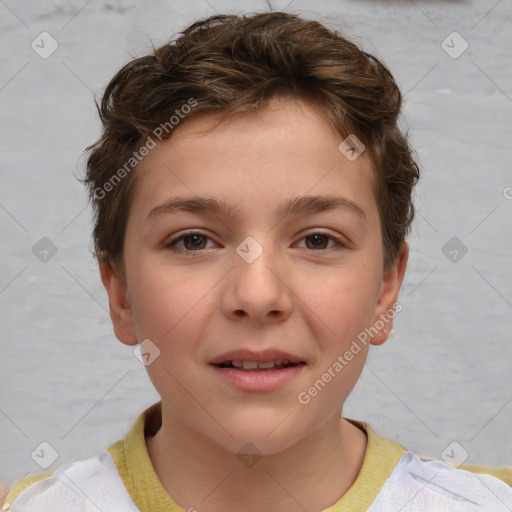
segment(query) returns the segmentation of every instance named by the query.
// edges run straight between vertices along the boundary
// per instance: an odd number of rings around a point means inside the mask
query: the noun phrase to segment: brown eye
[[[194,250],[197,249],[203,249],[204,247],[204,243],[206,239],[207,238],[201,235],[194,234],[192,235],[187,235],[182,238],[184,242],[184,246],[188,249]],[[190,240],[190,245],[186,242],[189,242]]]
[[[337,249],[346,247],[342,240],[332,235],[324,233],[319,232],[317,233],[312,233],[303,237],[303,240],[306,240],[306,248],[316,251],[320,250]],[[327,247],[330,241],[334,242],[334,247]]]
[[[305,240],[311,240],[312,246],[307,248],[314,249],[325,249],[328,242],[329,237],[327,235],[319,234],[315,234],[305,237]],[[306,242],[306,246],[308,245]]]
[[[177,250],[184,250],[187,252],[198,251],[206,248],[205,246],[206,242],[210,238],[202,234],[194,232],[188,232],[190,233],[185,233],[172,240],[168,243],[166,245],[167,248],[177,248]],[[184,242],[183,243],[182,247],[177,247],[180,242]]]

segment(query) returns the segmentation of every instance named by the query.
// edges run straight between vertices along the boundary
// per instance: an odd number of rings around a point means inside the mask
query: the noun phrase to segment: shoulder
[[[478,465],[462,465],[458,467],[463,470],[469,471],[473,473],[483,474],[487,474],[495,477],[505,482],[510,486],[512,486],[512,467],[490,467]]]
[[[138,511],[122,482],[109,451],[105,451],[99,455],[87,459],[66,464],[54,472],[25,478],[16,483],[9,492],[3,510],[11,512],[20,512],[28,510],[36,510],[40,512],[95,512],[99,509],[115,512],[134,512]]]
[[[507,483],[489,474],[493,472],[492,468],[485,468],[480,466],[468,467],[475,468],[475,472],[464,469],[457,469],[443,462],[435,460],[423,460],[408,450],[402,457],[380,491],[369,510],[376,512],[382,510],[399,509],[403,512],[417,512],[427,510],[449,510],[453,512],[487,511],[492,512],[508,511],[512,509],[512,489]],[[505,469],[504,476],[510,477],[512,469],[506,468],[500,468]]]

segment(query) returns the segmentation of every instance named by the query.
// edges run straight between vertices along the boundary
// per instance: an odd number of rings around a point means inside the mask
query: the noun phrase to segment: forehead
[[[174,131],[171,138],[158,143],[138,166],[135,192],[131,209],[147,217],[155,207],[168,201],[171,196],[189,197],[218,197],[228,209],[240,216],[247,209],[258,210],[260,214],[269,214],[272,209],[277,216],[290,207],[291,200],[304,196],[339,196],[340,192],[350,202],[360,205],[362,210],[375,210],[373,190],[373,174],[370,162],[364,153],[352,162],[338,148],[343,139],[313,107],[297,101],[276,101],[263,109],[236,114],[218,125],[219,116],[213,113],[201,114],[183,122]]]

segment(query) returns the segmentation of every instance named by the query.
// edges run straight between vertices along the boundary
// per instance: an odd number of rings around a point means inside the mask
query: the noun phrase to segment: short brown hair
[[[362,50],[335,31],[330,30],[318,22],[303,19],[296,15],[282,12],[270,12],[247,15],[216,15],[196,22],[179,34],[177,39],[156,49],[149,55],[132,60],[117,73],[107,86],[98,110],[103,126],[102,137],[86,149],[89,153],[85,180],[95,215],[94,238],[96,257],[107,260],[123,269],[123,251],[125,231],[136,178],[136,163],[133,159],[156,132],[161,140],[172,135],[172,117],[187,111],[186,120],[206,112],[218,112],[222,120],[230,114],[261,108],[274,98],[288,98],[301,100],[317,108],[342,139],[353,133],[366,146],[374,173],[374,191],[380,214],[385,270],[390,269],[410,228],[414,213],[411,194],[420,174],[407,139],[397,125],[402,103],[402,95],[390,71],[378,58]],[[181,110],[186,103],[195,107]],[[131,162],[134,172],[130,172],[127,162]]]

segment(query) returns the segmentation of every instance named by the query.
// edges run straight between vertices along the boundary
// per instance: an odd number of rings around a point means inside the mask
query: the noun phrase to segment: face
[[[372,168],[364,152],[353,162],[337,149],[342,140],[316,111],[303,103],[280,101],[260,111],[238,115],[210,132],[216,118],[208,114],[182,123],[169,140],[159,143],[139,164],[136,191],[128,219],[124,251],[126,281],[118,280],[107,264],[101,264],[102,278],[109,294],[112,319],[117,337],[127,345],[145,341],[152,362],[146,368],[168,414],[235,453],[250,440],[262,453],[276,453],[311,434],[340,412],[343,403],[356,383],[365,361],[369,343],[358,342],[359,352],[351,348],[360,334],[390,310],[397,298],[407,259],[407,246],[391,271],[383,275],[382,240],[378,210],[372,187]],[[375,345],[384,342],[391,328],[391,319],[371,340]],[[334,205],[319,199],[311,196],[338,198]],[[215,204],[229,208],[211,210]],[[351,350],[351,359],[343,355]]]

